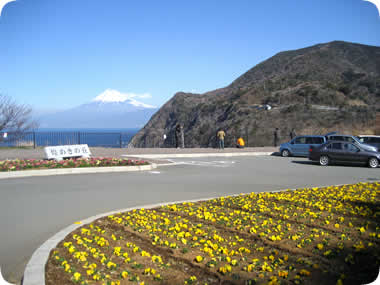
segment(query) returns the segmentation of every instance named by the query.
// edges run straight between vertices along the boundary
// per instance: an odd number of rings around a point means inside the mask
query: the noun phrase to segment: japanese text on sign
[[[46,157],[48,159],[62,160],[63,158],[78,157],[88,157],[92,154],[91,153],[87,144],[83,144],[79,145],[72,145],[52,146],[46,147],[44,148]]]

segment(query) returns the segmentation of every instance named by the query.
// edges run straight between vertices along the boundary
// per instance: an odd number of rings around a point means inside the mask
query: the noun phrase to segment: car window
[[[380,143],[380,138],[374,137],[368,137],[365,139],[368,139],[364,142],[371,143]]]
[[[359,148],[352,144],[348,144],[348,151],[352,152],[356,152],[359,151]]]
[[[344,137],[346,138],[345,141],[352,142],[356,142],[356,140],[354,138],[350,137]]]
[[[304,137],[298,137],[297,139],[296,137],[295,144],[305,144],[306,142],[306,138]]]
[[[363,137],[360,137],[359,140],[361,143],[366,143],[368,141],[367,138]]]
[[[306,137],[306,144],[313,144],[313,138],[311,137]]]
[[[332,145],[332,149],[337,150],[342,150],[342,143],[333,143]]]
[[[350,143],[345,143],[344,145],[343,143],[343,148],[345,151],[352,152],[356,152],[360,149],[354,145]]]
[[[342,139],[342,137],[340,136],[331,136],[330,135],[329,140],[334,140],[341,141]]]
[[[323,138],[319,137],[313,137],[313,143],[316,144],[323,144],[324,142]]]

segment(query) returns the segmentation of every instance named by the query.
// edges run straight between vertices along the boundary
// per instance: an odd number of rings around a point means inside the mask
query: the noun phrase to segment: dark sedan
[[[380,158],[380,152],[368,151],[366,150],[359,145],[352,143],[348,142],[336,141],[330,141],[320,146],[315,148],[311,147],[309,150],[309,159],[313,161],[318,161],[321,165],[326,166],[334,162],[339,163],[345,163],[362,164],[367,165],[372,168],[375,168],[379,166]]]

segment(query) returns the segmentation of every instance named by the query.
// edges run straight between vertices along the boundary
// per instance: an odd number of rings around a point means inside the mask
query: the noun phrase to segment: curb
[[[98,173],[121,172],[142,171],[151,170],[157,168],[157,164],[153,163],[149,165],[131,166],[123,166],[101,167],[94,167],[78,168],[56,169],[36,170],[32,170],[16,171],[0,173],[0,179],[17,178],[29,177],[40,176],[63,175],[74,174],[85,174]]]
[[[262,156],[271,155],[275,152],[235,152],[231,153],[200,153],[178,154],[152,154],[130,155],[121,155],[127,157],[148,158],[156,159],[161,158],[181,158],[202,157],[223,157],[244,156]]]

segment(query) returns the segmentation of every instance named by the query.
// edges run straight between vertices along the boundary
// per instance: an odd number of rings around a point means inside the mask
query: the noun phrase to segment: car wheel
[[[371,168],[377,168],[379,165],[379,160],[378,162],[377,158],[373,157],[371,158],[370,158],[368,162],[368,166]]]
[[[290,155],[290,154],[289,150],[285,149],[284,150],[283,149],[281,153],[282,157],[289,157]]]
[[[320,165],[325,166],[327,166],[329,163],[329,157],[325,155],[324,155],[320,157]]]

